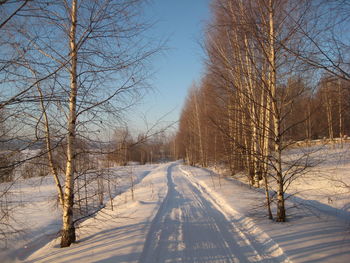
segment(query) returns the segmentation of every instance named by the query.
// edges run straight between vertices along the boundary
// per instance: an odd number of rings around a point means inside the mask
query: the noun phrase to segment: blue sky
[[[166,47],[166,51],[155,59],[153,65],[155,74],[151,80],[151,84],[155,87],[155,91],[148,94],[137,108],[136,115],[143,114],[147,115],[148,121],[152,122],[168,112],[172,112],[164,119],[167,121],[175,121],[179,118],[181,111],[188,89],[194,81],[198,81],[204,70],[203,62],[204,54],[199,44],[201,41],[206,23],[210,18],[209,4],[210,0],[152,0],[146,12],[147,19],[156,20],[156,24],[151,31],[155,38],[163,39],[167,39]],[[142,122],[135,117],[132,117],[132,126],[142,128]]]

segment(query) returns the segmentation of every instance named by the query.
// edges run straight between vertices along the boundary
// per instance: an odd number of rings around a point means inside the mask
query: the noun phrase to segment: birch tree
[[[22,24],[13,28],[20,40],[28,43],[22,54],[25,67],[29,77],[27,89],[34,87],[37,93],[32,99],[20,102],[26,109],[26,130],[29,134],[31,129],[36,128],[35,134],[42,139],[46,138],[46,150],[53,175],[57,174],[52,163],[52,154],[58,142],[63,143],[65,162],[63,170],[65,180],[56,182],[63,213],[62,217],[61,246],[66,247],[76,240],[75,230],[74,201],[75,186],[74,181],[77,175],[78,140],[96,138],[111,122],[120,120],[124,111],[140,98],[144,89],[148,87],[145,81],[148,75],[147,67],[151,57],[159,50],[159,45],[153,45],[146,36],[148,25],[142,22],[139,15],[143,6],[143,1],[134,1],[130,0],[116,1],[107,0],[101,1],[81,1],[77,0],[65,1],[28,1],[27,5],[31,12],[18,14]]]

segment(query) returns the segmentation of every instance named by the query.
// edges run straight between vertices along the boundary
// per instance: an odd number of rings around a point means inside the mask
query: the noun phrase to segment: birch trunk
[[[58,199],[61,206],[63,209],[64,200],[63,193],[63,189],[58,176],[58,173],[53,161],[52,146],[51,139],[51,135],[48,116],[46,110],[44,103],[44,95],[40,86],[39,83],[36,85],[39,95],[40,105],[44,119],[45,136],[45,140],[48,159],[48,163],[52,174],[54,178],[56,186],[56,189],[58,193]],[[36,78],[38,78],[37,77],[36,73],[32,70],[31,71]]]
[[[258,137],[257,132],[258,134],[257,124],[258,120],[256,118],[256,102],[254,96],[254,89],[253,82],[254,76],[252,67],[253,67],[252,63],[254,63],[254,57],[250,54],[249,50],[249,46],[247,36],[244,37],[245,55],[246,78],[247,94],[249,108],[250,118],[250,125],[252,133],[252,143],[251,147],[252,163],[252,168],[253,176],[255,177],[254,181],[256,181],[258,187],[260,187],[259,182],[259,178],[257,177],[258,165]]]
[[[73,221],[74,190],[74,186],[75,154],[76,126],[76,118],[77,82],[77,54],[76,37],[77,15],[77,0],[72,0],[71,17],[71,24],[69,37],[70,45],[70,57],[71,61],[70,76],[70,86],[69,109],[68,125],[67,148],[67,158],[65,178],[64,206],[63,209],[63,225],[61,235],[61,247],[68,247],[76,240],[75,229]]]
[[[272,111],[273,120],[274,128],[274,148],[276,157],[275,161],[275,165],[277,182],[277,209],[276,222],[285,222],[286,218],[285,208],[284,189],[284,185],[282,169],[282,157],[281,152],[282,150],[281,145],[280,124],[279,111],[277,103],[276,88],[276,76],[275,41],[274,16],[274,0],[269,0],[268,13],[269,11],[269,87],[271,95]]]
[[[264,182],[265,189],[265,193],[267,208],[268,215],[269,219],[273,219],[271,208],[271,203],[269,191],[268,174],[268,159],[269,153],[270,121],[270,97],[267,95],[266,97],[266,92],[263,88],[261,96],[261,110],[260,115],[262,134],[262,149],[261,154],[262,162],[262,175]],[[264,103],[265,101],[265,96],[266,98],[266,104]]]
[[[227,91],[229,92],[228,101],[227,111],[228,111],[228,121],[229,141],[229,146],[227,151],[229,164],[231,173],[233,174],[236,167],[235,167],[233,155],[234,149],[234,118],[238,116],[233,117],[234,113],[236,116],[236,112],[234,111],[232,94],[231,93],[227,87]]]
[[[203,168],[205,166],[204,157],[203,140],[202,129],[200,121],[200,117],[198,103],[198,91],[196,88],[194,91],[194,95],[195,113],[195,121],[197,125],[197,131],[199,143],[200,164]]]
[[[308,103],[307,108],[307,114],[306,129],[306,136],[309,141],[311,140],[311,108],[310,103]]]
[[[334,136],[333,130],[333,126],[332,109],[332,102],[330,97],[331,97],[329,93],[330,93],[329,83],[327,81],[326,86],[325,96],[327,117],[328,127],[328,131],[329,139],[332,140],[333,140]]]
[[[341,145],[343,145],[343,118],[342,114],[343,110],[342,103],[342,99],[341,84],[339,78],[337,82],[338,86],[338,106],[339,124],[339,136],[341,141]]]

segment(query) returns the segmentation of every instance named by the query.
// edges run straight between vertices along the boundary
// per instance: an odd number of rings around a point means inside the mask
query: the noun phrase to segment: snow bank
[[[329,206],[331,213],[326,213],[318,206],[311,206],[305,205],[311,200],[299,198],[297,204],[295,199],[287,201],[288,222],[284,223],[276,223],[267,219],[266,210],[264,206],[264,193],[259,189],[251,188],[246,184],[231,178],[225,178],[206,169],[198,168],[187,166],[183,166],[183,170],[200,186],[202,190],[208,192],[223,210],[227,211],[240,226],[260,243],[265,244],[272,254],[276,256],[282,256],[281,261],[285,260],[295,262],[347,262],[350,257],[349,219],[344,221],[339,209]],[[272,213],[276,213],[275,208]]]
[[[78,242],[73,244],[67,248],[59,248],[59,238],[52,241],[26,259],[26,262],[99,262],[138,262],[149,228],[154,217],[167,192],[167,181],[165,175],[171,164],[164,164],[158,166],[135,186],[133,193],[130,189],[119,195],[114,198],[114,207],[113,212],[109,204],[96,215],[96,216],[85,221],[80,226],[79,231]]]
[[[61,225],[61,212],[58,206],[57,199],[57,194],[54,181],[52,177],[49,176],[45,177],[39,177],[27,179],[20,179],[13,183],[7,196],[12,216],[10,222],[18,232],[7,236],[7,239],[1,239],[0,244],[1,248],[0,253],[1,262],[10,262],[21,261],[38,249],[42,247],[58,236]],[[108,175],[113,179],[112,194],[120,201],[120,195],[127,191],[131,188],[131,184],[137,185],[149,172],[157,167],[157,165],[147,165],[139,166],[131,166],[111,168]],[[128,193],[123,195],[123,202],[129,202],[131,198]],[[106,193],[104,196],[104,203],[109,203],[109,197]],[[11,183],[3,183],[0,187],[5,188]],[[78,229],[78,235],[84,230],[84,226]],[[133,182],[131,183],[130,177],[131,173],[133,177]]]
[[[227,181],[219,179],[218,175],[216,179],[212,178],[213,175],[208,174],[201,177],[198,176],[195,170],[191,167],[187,166],[183,166],[181,169],[196,186],[203,192],[210,196],[212,201],[225,213],[227,217],[231,219],[237,227],[237,229],[241,229],[240,234],[246,241],[248,243],[252,245],[261,246],[258,251],[267,251],[265,258],[267,255],[275,260],[278,259],[278,262],[291,262],[286,256],[281,248],[263,231],[259,227],[252,218],[248,217],[234,209],[236,206],[231,203],[221,194],[215,190],[215,184],[214,180],[217,181],[218,186],[222,189],[222,184],[226,184]],[[262,260],[265,259],[263,254],[261,255],[263,256]],[[236,200],[240,202],[243,200]]]

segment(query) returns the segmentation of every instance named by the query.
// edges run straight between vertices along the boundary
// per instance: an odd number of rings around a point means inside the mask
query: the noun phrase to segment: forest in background
[[[178,132],[176,138],[177,156],[183,158],[188,164],[204,166],[223,165],[234,175],[239,172],[246,174],[251,185],[265,188],[269,219],[273,217],[270,206],[271,202],[276,201],[277,207],[276,221],[282,222],[286,221],[285,200],[285,192],[289,184],[297,177],[305,173],[307,169],[317,164],[310,162],[310,152],[304,152],[292,160],[284,154],[299,142],[320,139],[325,143],[337,140],[343,142],[350,131],[350,69],[348,50],[350,46],[349,35],[346,29],[349,25],[350,6],[348,1],[301,1],[279,0],[246,1],[236,0],[213,0],[211,7],[213,19],[206,29],[206,37],[203,46],[206,52],[206,72],[200,81],[191,87],[181,114]],[[275,194],[269,193],[272,183]]]

